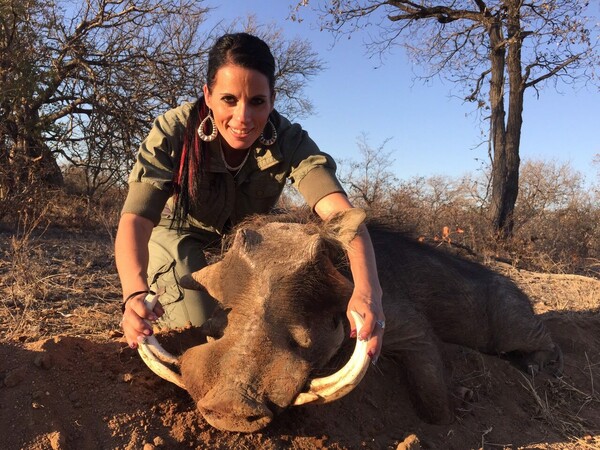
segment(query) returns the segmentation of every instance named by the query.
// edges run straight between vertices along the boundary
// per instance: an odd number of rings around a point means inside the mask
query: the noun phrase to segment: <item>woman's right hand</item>
[[[158,304],[150,312],[145,305],[144,299],[148,290],[147,273],[149,256],[148,251],[148,243],[154,226],[153,222],[146,218],[132,213],[124,213],[120,220],[115,242],[115,261],[124,295],[127,299],[124,306],[121,325],[126,339],[131,348],[137,348],[138,337],[152,335],[152,326],[144,320],[152,322],[163,314],[162,307]],[[133,293],[140,293],[132,298],[127,298]]]
[[[152,311],[147,308],[144,300],[147,294],[142,293],[128,300],[125,304],[123,316],[121,324],[125,337],[130,348],[136,349],[138,344],[138,338],[152,335],[153,333],[151,322],[155,321],[164,314],[164,310],[158,301]]]

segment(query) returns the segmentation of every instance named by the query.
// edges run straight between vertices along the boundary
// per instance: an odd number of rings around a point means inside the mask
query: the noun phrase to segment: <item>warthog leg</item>
[[[367,342],[357,339],[354,351],[349,361],[338,372],[326,377],[312,379],[308,384],[308,390],[299,394],[294,401],[292,405],[301,405],[311,403],[327,403],[338,399],[344,396],[353,390],[360,382],[364,376],[368,368],[370,358],[367,353]],[[359,335],[364,322],[362,317],[354,311],[351,311],[357,326],[357,335]]]
[[[164,363],[179,365],[179,359],[167,352],[159,343],[155,336],[153,335],[148,337],[142,336],[138,337],[138,352],[144,362],[156,375],[184,389],[186,389],[181,377]],[[145,305],[148,310],[152,311],[159,297],[159,294],[148,294],[144,300]]]

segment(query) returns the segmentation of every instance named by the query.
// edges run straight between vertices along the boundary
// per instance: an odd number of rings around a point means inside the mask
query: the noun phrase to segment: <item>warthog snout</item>
[[[268,425],[273,419],[273,412],[262,402],[256,400],[242,389],[231,389],[224,391],[217,389],[212,389],[207,395],[198,401],[198,408],[208,423],[217,428],[240,432],[254,432]]]

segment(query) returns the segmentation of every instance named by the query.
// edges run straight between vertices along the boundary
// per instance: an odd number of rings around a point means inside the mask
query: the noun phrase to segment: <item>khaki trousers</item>
[[[204,250],[211,241],[206,235],[193,232],[185,232],[179,233],[166,226],[158,225],[153,230],[149,243],[149,253],[148,282],[151,290],[162,293],[159,300],[166,313],[155,323],[159,329],[167,329],[183,327],[189,325],[199,326],[210,317],[216,304],[215,300],[205,292],[184,289],[180,286],[179,281],[183,275],[196,271],[207,265]]]

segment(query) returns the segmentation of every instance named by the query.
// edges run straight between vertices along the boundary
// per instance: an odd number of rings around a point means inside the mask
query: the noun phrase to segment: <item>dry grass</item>
[[[84,198],[67,194],[62,191],[39,190],[18,205],[14,205],[15,212],[1,224],[5,229],[0,228],[0,341],[16,339],[27,341],[63,333],[74,335],[100,335],[113,328],[120,297],[120,289],[113,256],[114,236],[120,201],[114,201],[118,194],[114,195],[112,204],[107,200],[93,206]]]
[[[120,289],[113,261],[112,241],[106,236],[99,236],[94,233],[66,232],[59,230],[47,230],[43,233],[18,237],[7,233],[0,233],[0,246],[3,250],[0,259],[0,309],[3,313],[0,319],[0,340],[34,340],[44,337],[65,333],[72,335],[101,335],[114,326],[120,295]]]
[[[598,309],[600,296],[600,279],[573,274],[558,274],[534,272],[522,269],[518,269],[510,265],[497,262],[489,263],[493,269],[513,279],[525,292],[532,300],[536,313],[541,314],[550,311],[578,312],[585,311],[593,311]]]
[[[533,418],[542,420],[566,438],[572,440],[587,433],[590,428],[590,424],[580,416],[580,412],[592,402],[599,402],[600,398],[594,393],[586,393],[579,389],[562,378],[546,380],[539,386],[534,378],[520,373],[522,378],[521,385],[530,395],[534,400],[536,408]]]
[[[113,256],[114,212],[104,215],[99,211],[85,223],[78,222],[62,200],[60,209],[41,208],[38,216],[32,215],[9,231],[0,232],[0,342],[15,341],[28,342],[58,335],[81,336],[102,340],[119,335],[118,324],[121,293]],[[541,444],[538,448],[600,448],[598,432],[585,416],[586,409],[597,410],[600,399],[597,383],[600,372],[597,353],[591,354],[587,361],[574,368],[587,382],[575,382],[570,378],[545,379],[523,376],[519,386],[526,392],[531,415],[562,435],[569,442],[568,447],[551,447]],[[517,269],[512,265],[493,263],[493,268],[511,277],[531,298],[537,313],[593,314],[598,312],[600,281],[576,275],[540,273]],[[457,383],[472,390],[476,396],[489,397],[498,386],[494,367],[490,367],[478,352],[464,351],[458,364],[471,370],[453,376]],[[495,433],[480,427],[476,439],[481,439],[481,448],[516,448],[490,437]],[[465,404],[465,421],[458,417],[457,423],[468,423],[469,415],[486,415],[480,403]],[[86,218],[84,205],[76,203],[74,213]],[[597,351],[600,342],[591,342],[590,351]]]

